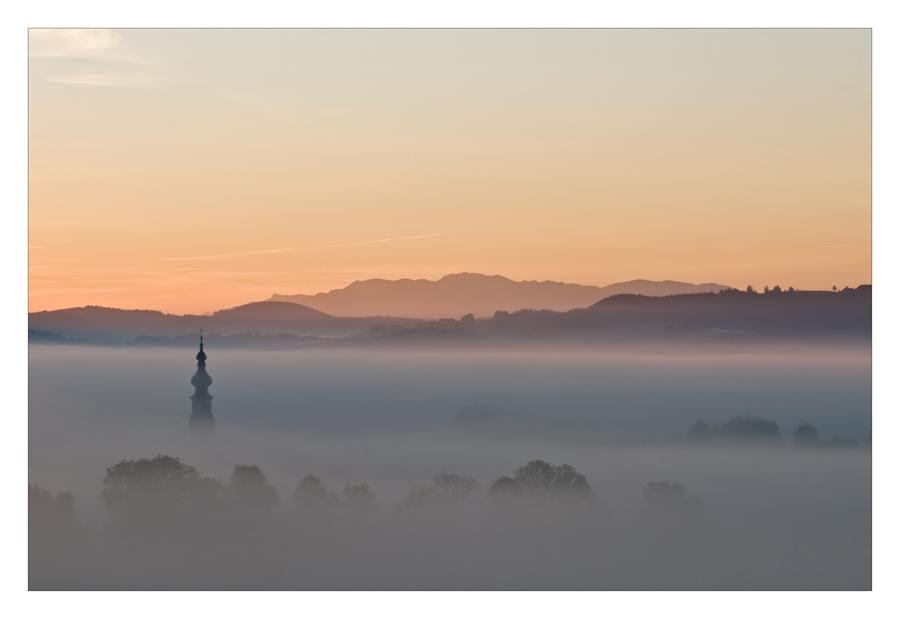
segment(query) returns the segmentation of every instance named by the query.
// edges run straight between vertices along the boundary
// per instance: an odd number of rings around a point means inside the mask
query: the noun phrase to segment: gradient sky
[[[265,299],[273,293],[315,293],[371,277],[432,279],[461,271],[602,285],[636,278],[816,289],[871,283],[871,36],[869,30],[199,30],[31,31],[29,55],[29,310],[34,311],[90,304],[198,313]]]

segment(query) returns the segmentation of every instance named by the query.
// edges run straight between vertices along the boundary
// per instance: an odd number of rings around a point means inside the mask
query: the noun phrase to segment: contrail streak
[[[327,245],[315,248],[313,249],[336,247],[341,247],[361,245],[381,243],[392,241],[407,240],[425,238],[440,236],[445,233],[435,233],[433,234],[390,238],[352,243]]]

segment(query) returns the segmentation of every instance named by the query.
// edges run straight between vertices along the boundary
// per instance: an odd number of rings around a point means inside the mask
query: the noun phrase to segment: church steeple
[[[200,340],[199,351],[196,357],[197,360],[205,366],[205,361],[207,357],[203,349],[203,333],[201,327],[200,332]]]
[[[201,328],[199,351],[196,356],[197,362],[197,370],[191,380],[191,384],[195,387],[195,393],[191,396],[192,404],[192,413],[190,417],[190,429],[192,435],[211,435],[214,427],[214,419],[212,415],[211,402],[213,397],[208,390],[213,381],[206,370],[206,362],[207,356],[203,348],[203,337]]]

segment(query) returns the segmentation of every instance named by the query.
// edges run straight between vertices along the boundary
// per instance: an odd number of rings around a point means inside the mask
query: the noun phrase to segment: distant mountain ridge
[[[376,326],[389,325],[409,327],[421,321],[414,319],[387,319],[380,317],[362,317],[358,318],[336,317],[295,303],[267,302],[263,301],[217,311],[210,315],[176,315],[150,310],[126,310],[93,306],[29,313],[29,330],[43,335],[32,335],[32,341],[50,341],[54,336],[66,338],[87,338],[95,342],[116,343],[132,342],[140,336],[171,337],[198,332],[202,327],[207,333],[228,336],[252,333],[274,334],[285,333],[300,336],[317,336],[338,337],[351,335],[366,331]]]
[[[514,281],[499,275],[485,275],[473,273],[459,273],[445,276],[439,280],[409,279],[392,280],[376,279],[355,281],[344,288],[311,295],[290,295],[274,294],[268,301],[296,303],[336,316],[346,317],[379,316],[398,316],[430,319],[455,318],[471,313],[477,318],[490,317],[498,311],[514,312],[525,309],[558,311],[562,312],[590,306],[608,297],[620,294],[636,294],[655,297],[682,294],[717,292],[731,287],[715,283],[693,284],[668,280],[664,281],[635,280],[602,287],[549,281]]]
[[[490,318],[444,318],[432,320],[377,317],[336,317],[293,303],[262,301],[220,311],[210,316],[178,316],[143,310],[122,310],[92,306],[29,314],[29,342],[37,344],[132,344],[152,346],[194,346],[202,326],[212,347],[286,349],[312,346],[496,346],[527,344],[574,345],[669,344],[803,342],[872,344],[872,285],[863,285],[838,291],[783,291],[776,289],[762,293],[730,289],[719,292],[652,297],[630,294],[614,295],[589,306],[562,312],[528,309],[511,312],[499,310]]]

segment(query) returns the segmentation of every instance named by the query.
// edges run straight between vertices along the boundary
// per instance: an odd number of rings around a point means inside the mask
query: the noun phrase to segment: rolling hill
[[[276,334],[283,333],[296,336],[345,336],[367,331],[373,327],[389,325],[410,327],[420,321],[413,319],[388,319],[380,317],[349,318],[332,316],[317,310],[293,303],[267,302],[257,302],[222,310],[207,316],[166,314],[158,311],[144,310],[126,310],[93,306],[29,313],[29,329],[69,338],[81,338],[104,343],[130,343],[142,336],[171,337],[198,332],[202,327],[206,333],[230,336],[248,333]]]
[[[273,295],[268,301],[297,303],[325,312],[333,316],[351,317],[374,316],[401,316],[431,319],[456,318],[471,313],[477,318],[490,317],[497,311],[513,312],[524,309],[563,311],[587,307],[605,298],[620,294],[637,294],[647,296],[663,296],[718,291],[729,287],[718,284],[691,284],[682,282],[637,280],[602,287],[547,281],[514,281],[498,275],[491,276],[472,273],[450,274],[436,281],[403,279],[397,280],[373,279],[354,282],[344,288],[311,295]]]

